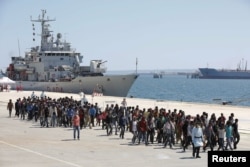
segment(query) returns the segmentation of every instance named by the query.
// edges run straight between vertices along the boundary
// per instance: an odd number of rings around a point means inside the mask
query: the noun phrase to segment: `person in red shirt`
[[[80,118],[78,114],[78,112],[76,112],[72,119],[73,129],[73,136],[75,141],[76,137],[76,130],[77,132],[77,137],[79,141],[80,139]]]
[[[144,141],[146,146],[147,144],[148,146],[147,137],[146,139],[147,124],[146,120],[144,116],[143,115],[141,119],[138,123],[139,129],[139,145],[140,143],[141,138],[143,143]]]

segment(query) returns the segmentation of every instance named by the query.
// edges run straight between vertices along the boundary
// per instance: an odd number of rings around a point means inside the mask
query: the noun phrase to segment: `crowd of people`
[[[133,135],[131,141],[132,144],[139,144],[144,143],[146,146],[155,143],[161,143],[164,148],[168,146],[171,148],[179,144],[184,151],[190,147],[192,147],[193,152],[193,157],[200,158],[199,152],[201,148],[205,152],[208,147],[212,152],[217,146],[217,150],[232,150],[237,149],[237,145],[240,140],[240,135],[238,131],[238,119],[234,118],[234,113],[231,113],[228,119],[222,114],[217,118],[213,112],[209,117],[209,114],[205,112],[194,116],[188,115],[182,110],[173,109],[173,111],[157,107],[145,109],[138,106],[128,106],[125,97],[119,106],[119,104],[107,104],[105,109],[101,110],[97,103],[92,104],[85,100],[84,102],[75,100],[71,97],[66,97],[55,99],[46,96],[43,91],[39,98],[34,93],[28,97],[19,98],[14,102],[11,98],[6,106],[11,118],[12,110],[15,110],[15,116],[23,120],[33,120],[40,123],[41,127],[73,127],[74,131],[73,138],[80,140],[80,130],[84,128],[91,128],[95,126],[98,126],[106,131],[107,136],[115,134],[118,135],[122,139],[124,138],[125,132],[131,132]]]

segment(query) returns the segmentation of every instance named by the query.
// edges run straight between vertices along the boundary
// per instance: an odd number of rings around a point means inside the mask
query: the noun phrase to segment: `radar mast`
[[[45,24],[46,22],[55,21],[55,19],[49,19],[47,16],[47,19],[45,18],[46,10],[42,10],[42,18],[40,18],[40,15],[39,15],[37,20],[33,20],[31,16],[31,21],[34,22],[41,22],[41,28],[42,26],[41,33],[41,51],[42,51],[46,50],[48,43],[48,39],[47,41],[48,37],[52,36],[51,35],[50,32],[48,28],[49,24]]]

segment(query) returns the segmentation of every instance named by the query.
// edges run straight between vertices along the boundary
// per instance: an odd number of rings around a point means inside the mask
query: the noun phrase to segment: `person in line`
[[[209,125],[205,127],[205,130],[204,130],[207,141],[208,142],[204,145],[203,149],[204,153],[206,151],[206,147],[207,147],[209,146],[212,152],[214,147],[212,140],[213,140],[214,137],[215,139],[215,134],[213,129],[212,122],[209,122]]]
[[[138,137],[138,122],[135,116],[134,116],[132,121],[131,124],[130,128],[131,126],[131,131],[133,135],[132,140],[132,144],[135,144],[135,142]]]
[[[43,100],[46,96],[44,91],[42,91],[40,97],[41,98],[43,98]]]
[[[107,113],[105,121],[106,122],[105,125],[106,123],[106,128],[107,136],[112,135],[112,128],[113,130],[112,125],[112,119],[110,111],[107,111]]]
[[[148,115],[147,124],[148,122],[147,137],[147,141],[149,142],[150,141],[152,145],[154,141],[155,129],[155,120],[152,114],[151,113]]]
[[[185,153],[185,151],[188,147],[192,141],[192,135],[193,121],[187,120],[186,120],[182,128],[183,134],[183,144],[182,148],[183,146],[183,150]]]
[[[122,107],[125,108],[127,107],[127,102],[125,97],[121,103]]]
[[[56,110],[52,112],[51,121],[51,126],[54,127],[55,127],[57,123],[56,119],[57,121],[57,114]]]
[[[90,120],[90,128],[93,127],[94,127],[94,119],[96,115],[96,110],[93,104],[92,104],[89,110]],[[92,123],[92,127],[91,125]]]
[[[121,103],[122,113],[123,111],[125,116],[126,115],[127,103],[126,99],[125,97]]]
[[[14,107],[12,100],[10,99],[7,105],[7,109],[9,112],[9,117],[11,117],[13,107]]]
[[[24,98],[20,103],[20,119],[25,120],[26,110],[26,101]]]
[[[141,119],[138,123],[139,133],[139,142],[138,143],[140,144],[141,139],[143,143],[144,141],[146,146],[147,144],[148,146],[148,140],[147,142],[146,134],[148,127],[147,126],[147,122],[144,116],[143,115]]]
[[[49,119],[48,121],[49,117],[49,111],[48,106],[45,106],[44,113],[44,121],[43,126],[46,126],[48,129],[49,125]]]
[[[72,105],[70,105],[67,109],[67,126],[72,127],[72,122],[71,121],[74,114],[74,110]]]
[[[239,143],[240,139],[240,135],[238,129],[238,119],[235,119],[235,121],[232,126],[233,128],[234,143],[234,149],[237,149],[237,144]]]
[[[20,99],[17,99],[15,103],[15,117],[16,115],[19,119],[20,106]]]
[[[187,140],[183,148],[184,151],[184,153],[187,148],[188,150],[188,146],[192,143],[192,131],[194,124],[194,122],[192,121],[188,121],[187,132]]]
[[[121,131],[120,132],[120,138],[124,139],[125,127],[126,123],[126,119],[123,113],[122,113],[120,117],[119,118],[119,126]]]
[[[73,117],[72,119],[73,131],[73,136],[75,141],[76,137],[76,131],[77,133],[77,139],[80,140],[80,118],[78,114],[78,112],[76,112]]]
[[[158,143],[162,143],[163,139],[163,133],[164,119],[161,113],[159,117],[157,120],[156,125],[157,135],[157,139]]]
[[[169,143],[169,145],[172,150],[172,146],[173,142],[172,144],[173,138],[172,140],[173,135],[172,132],[173,134],[175,130],[173,122],[172,122],[168,119],[170,118],[166,119],[166,123],[164,124],[163,131],[165,135],[166,138],[164,144],[164,148],[166,148],[166,147]]]
[[[193,157],[197,156],[195,157],[198,158],[202,158],[199,156],[200,148],[201,147],[203,146],[203,134],[201,126],[201,122],[197,121],[196,120],[194,128],[192,130],[192,134],[193,150]]]
[[[225,128],[224,124],[221,124],[221,125],[218,130],[218,144],[219,142],[218,152],[221,148],[224,152],[224,142],[225,132]]]
[[[231,143],[232,145],[233,139],[233,129],[230,121],[227,121],[225,131],[226,129],[226,143],[227,141],[226,145],[225,150],[229,150],[228,149],[229,146],[231,151],[233,150]]]
[[[31,99],[35,99],[36,95],[35,96],[34,90],[31,95]]]

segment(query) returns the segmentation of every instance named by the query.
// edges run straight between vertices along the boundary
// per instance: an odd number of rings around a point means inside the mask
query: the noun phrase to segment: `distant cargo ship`
[[[241,63],[239,63],[238,68],[235,70],[228,70],[224,69],[220,70],[212,68],[199,68],[200,74],[199,73],[199,78],[204,79],[250,79],[250,70],[247,70],[247,62],[244,68],[241,68]]]

